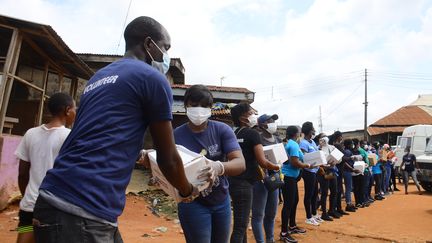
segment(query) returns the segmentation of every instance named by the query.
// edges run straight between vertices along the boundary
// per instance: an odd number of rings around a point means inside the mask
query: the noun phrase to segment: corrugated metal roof
[[[15,18],[3,15],[0,15],[0,23],[17,28],[30,38],[56,62],[67,69],[72,74],[82,78],[89,79],[94,73],[87,65],[84,61],[79,58],[66,44],[62,39],[54,30],[51,26]]]
[[[425,94],[423,95],[419,95],[417,100],[410,104],[410,106],[432,106],[432,94]]]
[[[370,125],[373,126],[409,126],[419,124],[432,124],[432,115],[428,112],[427,112],[422,108],[418,106],[405,106],[388,115],[372,124]]]
[[[368,127],[367,132],[368,130],[369,135],[373,136],[377,135],[391,132],[394,133],[402,133],[403,131],[406,127],[404,126],[393,126],[391,127]]]
[[[207,88],[211,91],[229,92],[246,93],[255,93],[245,88],[235,87],[220,86],[216,86],[206,85]],[[171,85],[172,88],[186,89],[192,86],[193,85],[176,84]]]

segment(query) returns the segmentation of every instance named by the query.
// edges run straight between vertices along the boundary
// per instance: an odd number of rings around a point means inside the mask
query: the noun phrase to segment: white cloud
[[[379,73],[386,72],[432,73],[428,70],[432,55],[432,10],[430,2],[423,0],[403,1],[385,0],[381,1],[365,0],[317,0],[305,11],[298,11],[281,0],[236,0],[206,1],[192,0],[176,1],[162,0],[140,1],[134,0],[127,21],[144,14],[154,17],[168,29],[172,38],[171,56],[180,57],[185,65],[187,82],[219,85],[221,76],[225,76],[224,85],[245,87],[256,92],[256,101],[253,105],[263,113],[278,113],[285,124],[300,124],[308,119],[318,124],[318,106],[322,106],[325,131],[359,129],[363,128],[363,90],[361,85],[351,98],[346,96],[363,83],[362,69],[370,68],[369,91],[369,124],[416,99],[419,93],[432,93],[432,82],[402,82]],[[102,0],[80,1],[0,0],[1,13],[51,25],[75,52],[112,53],[116,51],[129,1]],[[282,28],[269,36],[256,34],[260,28],[271,28],[280,23]],[[388,83],[398,81],[398,87],[393,87]],[[123,39],[118,54],[124,50]],[[242,18],[246,14],[254,20]],[[274,86],[273,99],[270,92]]]

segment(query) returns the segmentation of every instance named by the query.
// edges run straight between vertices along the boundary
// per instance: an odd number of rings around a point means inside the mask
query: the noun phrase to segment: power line
[[[118,48],[119,50],[120,45],[123,35],[123,31],[126,25],[128,17],[130,11],[131,3],[132,5],[132,0],[130,0],[129,3],[128,7],[124,21],[121,31],[120,35],[116,49],[116,52],[114,53],[118,53]]]
[[[352,92],[348,94],[342,102],[338,105],[330,112],[329,112],[325,118],[322,119],[326,119],[329,118],[331,114],[332,114],[342,105],[359,89],[363,84],[363,82],[355,88]]]

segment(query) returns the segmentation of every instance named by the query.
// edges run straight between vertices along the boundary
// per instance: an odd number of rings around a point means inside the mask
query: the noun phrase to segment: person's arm
[[[26,188],[28,184],[29,180],[29,174],[31,165],[30,162],[25,161],[20,159],[19,164],[19,168],[18,183],[19,189],[22,195],[24,196]]]
[[[416,169],[419,169],[418,164],[416,160],[416,159],[415,155],[411,155],[413,156],[413,160],[414,166]]]
[[[223,163],[225,172],[224,171],[224,175],[231,176],[236,176],[242,173],[246,169],[245,160],[241,151],[242,150],[237,150],[231,152],[227,154],[228,162]]]
[[[173,132],[171,121],[158,121],[150,123],[150,130],[153,140],[154,145],[156,150],[157,158],[157,162],[160,169],[163,174],[170,184],[171,184],[177,189],[178,189],[181,196],[186,197],[191,195],[193,191],[193,186],[189,182],[186,177],[184,169],[182,160],[180,156],[177,151],[174,141]]]
[[[254,153],[258,163],[263,168],[271,170],[279,170],[280,168],[279,166],[273,163],[266,159],[264,153],[262,144],[258,144],[254,146]]]
[[[308,168],[312,168],[310,164],[302,163],[299,159],[298,157],[292,156],[290,158],[290,163],[295,167],[303,169]]]

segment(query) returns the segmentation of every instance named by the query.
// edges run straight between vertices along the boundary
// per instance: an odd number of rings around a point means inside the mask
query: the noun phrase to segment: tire
[[[420,184],[423,188],[425,190],[429,192],[432,192],[432,182],[422,181],[421,180]]]

